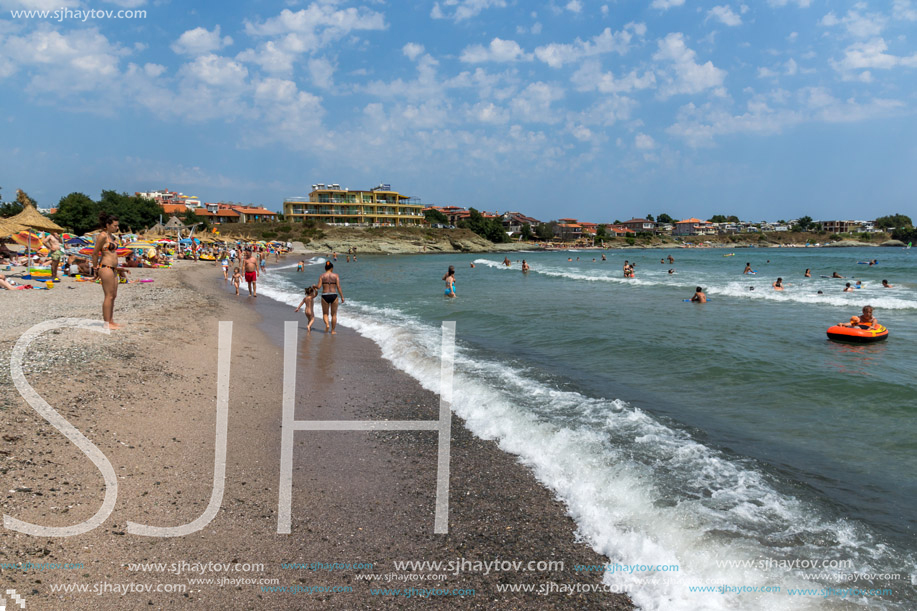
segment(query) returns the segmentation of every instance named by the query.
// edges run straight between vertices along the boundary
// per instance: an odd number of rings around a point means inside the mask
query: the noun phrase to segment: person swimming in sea
[[[831,277],[834,278],[844,279],[846,277],[839,275],[837,271],[834,271]]]
[[[748,274],[753,273],[753,270],[751,269],[750,262],[747,262],[745,268],[743,272],[743,274]]]
[[[707,303],[707,297],[703,291],[702,287],[698,286],[695,293],[692,297],[690,301],[696,303]]]
[[[811,277],[810,269],[808,268],[805,270],[804,277],[809,278]]]
[[[504,262],[503,260],[503,265],[507,266],[505,267],[509,267],[511,266],[511,262],[508,257],[505,257]]]
[[[443,277],[443,279],[445,282],[445,290],[444,295],[447,297],[452,298],[456,297],[455,286],[455,267],[450,265],[447,272]]]
[[[855,290],[851,285],[851,283],[847,282],[843,291],[844,292],[852,292]]]
[[[774,289],[775,290],[779,291],[783,291],[784,289],[782,282],[783,282],[781,277],[778,277],[778,278],[772,285]]]
[[[894,288],[892,287],[894,286],[889,284],[887,279],[884,279],[881,281],[883,289],[884,288]]]

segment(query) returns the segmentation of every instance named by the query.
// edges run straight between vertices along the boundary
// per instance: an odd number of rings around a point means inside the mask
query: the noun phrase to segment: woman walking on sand
[[[101,281],[104,295],[102,309],[103,319],[107,328],[113,330],[121,328],[121,326],[113,322],[113,316],[114,304],[117,294],[119,279],[117,271],[118,265],[117,244],[113,234],[119,230],[119,222],[117,217],[104,212],[98,217],[103,229],[96,238],[94,250],[92,254],[92,262]]]
[[[340,304],[344,304],[344,298],[341,287],[339,277],[333,270],[333,263],[326,260],[325,267],[326,272],[321,275],[315,288],[322,291],[321,302],[323,317],[323,321],[326,327],[326,334],[329,330],[329,313],[330,315],[330,330],[331,334],[336,334],[336,316],[338,308],[338,296],[340,299]]]

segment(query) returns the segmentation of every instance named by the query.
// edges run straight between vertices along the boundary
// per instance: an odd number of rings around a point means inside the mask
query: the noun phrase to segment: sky
[[[212,201],[239,201],[281,210],[284,197],[306,197],[315,182],[365,190],[384,182],[425,204],[471,206],[488,211],[519,211],[545,221],[567,216],[600,223],[662,213],[681,218],[736,214],[744,220],[871,218],[898,212],[917,217],[917,0],[854,2],[815,0],[704,1],[696,0],[495,0],[179,2],[172,0],[0,0],[0,198],[9,201],[20,187],[46,208],[74,190],[97,198],[103,189],[132,192],[166,188]],[[21,9],[51,10],[45,18],[12,13]]]

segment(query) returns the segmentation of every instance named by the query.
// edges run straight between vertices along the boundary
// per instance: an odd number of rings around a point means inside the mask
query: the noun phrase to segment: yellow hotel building
[[[423,207],[419,200],[391,190],[390,185],[383,184],[368,191],[343,189],[337,184],[326,185],[318,184],[313,186],[308,198],[287,198],[283,205],[285,221],[302,222],[306,219],[312,219],[318,222],[335,225],[392,226],[420,226],[424,220]]]

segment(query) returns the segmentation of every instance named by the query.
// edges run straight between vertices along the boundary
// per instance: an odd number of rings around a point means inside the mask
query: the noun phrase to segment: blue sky
[[[677,217],[735,214],[750,220],[789,218],[807,214],[816,218],[869,218],[897,211],[915,216],[917,152],[917,1],[828,2],[823,0],[701,1],[697,0],[603,1],[585,0],[525,1],[502,0],[250,2],[171,2],[167,0],[0,0],[0,139],[3,145],[0,179],[5,200],[20,186],[46,207],[72,191],[174,189],[209,200],[253,202],[278,211],[286,196],[305,196],[316,181],[364,190],[384,181],[426,203],[521,211],[544,220],[571,216],[599,222],[665,212]],[[146,18],[13,18],[11,9],[146,10]]]

